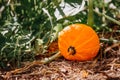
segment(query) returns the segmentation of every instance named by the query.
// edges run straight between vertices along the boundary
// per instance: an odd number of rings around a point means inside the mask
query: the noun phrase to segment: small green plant
[[[31,61],[35,59],[36,51],[36,46],[35,42],[40,39],[44,42],[42,43],[39,44],[43,46],[45,46],[39,49],[46,49],[47,44],[45,43],[50,43],[53,39],[53,37],[48,35],[52,35],[53,33],[54,26],[58,24],[54,23],[56,22],[56,19],[54,15],[55,7],[57,7],[59,5],[60,1],[48,1],[50,0],[43,1],[35,0],[21,1],[17,1],[13,0],[9,2],[1,1],[0,3],[2,6],[0,7],[4,9],[0,12],[1,15],[0,20],[0,58],[0,67],[4,68],[7,67],[13,68],[15,67],[19,67],[21,66],[21,62],[26,61]],[[38,54],[44,53],[42,52],[38,52]],[[47,13],[45,12],[46,10],[47,12]],[[37,45],[39,45],[38,43]],[[46,50],[42,50],[44,51]]]

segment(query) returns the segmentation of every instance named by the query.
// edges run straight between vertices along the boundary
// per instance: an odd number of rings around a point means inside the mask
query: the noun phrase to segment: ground
[[[119,55],[117,56],[111,56],[107,58],[97,59],[95,59],[91,61],[80,62],[78,61],[70,61],[63,58],[62,57],[47,64],[40,64],[36,66],[33,66],[23,73],[17,74],[16,74],[9,76],[8,80],[120,80],[120,57]],[[4,76],[6,73],[6,71],[1,71],[0,76],[1,74],[0,78],[1,78],[0,80],[2,80]]]

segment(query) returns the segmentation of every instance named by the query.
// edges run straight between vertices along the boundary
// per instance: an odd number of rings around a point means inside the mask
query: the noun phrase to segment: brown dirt
[[[24,73],[18,74],[13,75],[9,76],[8,80],[120,80],[120,56],[111,56],[113,57],[106,58],[99,60],[101,59],[96,60],[83,62],[74,61],[70,61],[63,59],[65,58],[60,58],[56,60],[51,62],[51,63],[43,65],[44,64],[40,64],[36,66],[31,67],[29,70]],[[0,72],[1,78],[0,76],[0,80],[2,80],[2,78],[5,74],[7,72],[3,71],[5,72]]]

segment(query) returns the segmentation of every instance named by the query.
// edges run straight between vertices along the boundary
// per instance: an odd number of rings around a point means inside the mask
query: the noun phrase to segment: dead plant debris
[[[95,63],[94,62],[94,66],[91,67],[91,66],[93,63],[93,61],[80,62],[76,61],[70,61],[63,59],[65,58],[60,58],[47,64],[40,64],[36,66],[34,66],[30,68],[25,72],[23,73],[10,75],[8,79],[7,77],[7,80],[120,80],[120,57],[115,58],[111,57],[111,58],[99,60]],[[7,72],[6,71],[2,71],[1,73],[0,71],[0,80],[4,80],[4,77]]]

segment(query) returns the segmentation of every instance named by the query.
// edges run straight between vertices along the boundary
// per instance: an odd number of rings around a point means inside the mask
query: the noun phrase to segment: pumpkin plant
[[[95,31],[90,27],[84,24],[73,24],[71,25],[70,25],[66,27],[59,33],[58,38],[58,43],[59,49],[61,53],[61,55],[63,55],[66,59],[71,60],[76,60],[81,61],[90,60],[96,56],[98,52],[100,47],[99,42],[100,44],[99,39]]]

